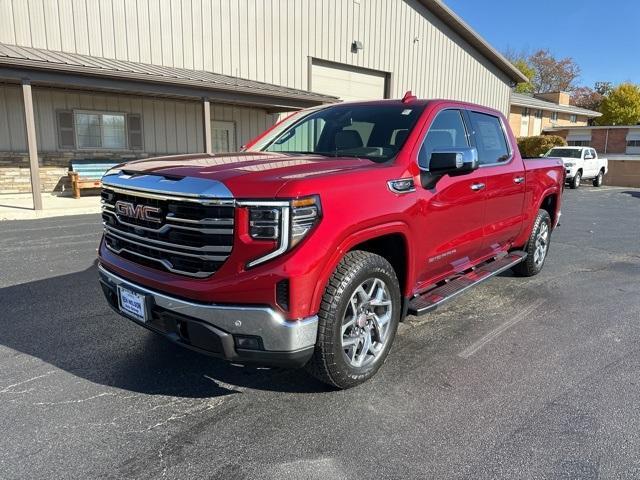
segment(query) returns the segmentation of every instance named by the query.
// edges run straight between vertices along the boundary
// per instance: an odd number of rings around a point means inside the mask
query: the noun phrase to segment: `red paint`
[[[242,208],[236,208],[236,227],[233,251],[226,263],[209,279],[195,279],[141,266],[118,257],[101,246],[100,261],[108,268],[134,282],[172,295],[204,302],[271,305],[275,309],[275,284],[282,279],[289,279],[291,300],[289,312],[283,312],[288,319],[298,319],[317,313],[326,283],[343,255],[364,241],[390,234],[400,235],[407,250],[404,296],[408,297],[458,270],[492,257],[498,252],[524,246],[536,214],[547,195],[557,195],[555,218],[560,210],[564,170],[560,161],[548,158],[523,161],[507,122],[500,113],[483,107],[458,102],[414,100],[416,104],[428,103],[421,117],[395,160],[390,164],[377,164],[365,159],[295,156],[273,153],[251,152],[229,155],[189,155],[139,161],[128,165],[126,170],[153,171],[172,175],[210,178],[222,181],[238,199],[285,199],[317,194],[321,199],[323,216],[318,226],[298,245],[286,254],[249,270],[245,268],[246,263],[274,248],[269,242],[251,240],[247,232],[247,211]],[[500,116],[507,128],[514,153],[509,164],[481,168],[470,174],[456,177],[444,176],[432,190],[422,189],[416,159],[421,143],[435,115],[444,108],[465,108]],[[404,194],[393,193],[387,186],[387,180],[414,177],[416,192]],[[471,191],[470,184],[484,182],[487,188],[480,192]],[[526,177],[523,183],[517,184],[512,180],[518,176]]]

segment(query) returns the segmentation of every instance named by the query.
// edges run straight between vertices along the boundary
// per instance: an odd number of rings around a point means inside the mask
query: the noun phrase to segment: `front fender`
[[[341,241],[336,247],[322,269],[312,297],[312,311],[318,311],[322,300],[326,286],[331,276],[346,253],[352,250],[358,245],[364,242],[388,235],[395,234],[400,234],[405,242],[406,256],[406,278],[404,279],[405,291],[402,292],[405,297],[409,295],[412,283],[410,279],[415,278],[415,268],[413,264],[409,259],[414,258],[411,243],[407,240],[411,237],[408,225],[401,221],[394,221],[366,228],[356,232]]]

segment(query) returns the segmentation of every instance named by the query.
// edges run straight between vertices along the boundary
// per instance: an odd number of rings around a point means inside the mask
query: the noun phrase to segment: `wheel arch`
[[[313,310],[318,310],[328,281],[342,259],[349,252],[355,250],[362,250],[377,254],[386,259],[393,267],[397,275],[401,290],[401,294],[404,299],[411,288],[411,280],[414,274],[414,269],[410,259],[412,258],[411,251],[409,229],[404,222],[395,222],[365,229],[354,234],[342,241],[338,247],[334,249],[334,254],[326,264],[317,283],[312,300],[312,306]]]

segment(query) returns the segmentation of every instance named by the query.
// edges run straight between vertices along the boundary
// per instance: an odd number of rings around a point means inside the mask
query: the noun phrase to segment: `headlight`
[[[261,264],[282,254],[294,247],[304,239],[320,220],[321,216],[320,198],[316,195],[288,201],[258,201],[238,202],[239,205],[247,207],[249,211],[249,234],[251,238],[258,240],[277,240],[277,246],[275,250],[259,258],[252,260],[246,266],[251,267]]]
[[[570,162],[566,162],[568,163],[565,163],[565,167],[571,167],[575,166],[575,163]]]

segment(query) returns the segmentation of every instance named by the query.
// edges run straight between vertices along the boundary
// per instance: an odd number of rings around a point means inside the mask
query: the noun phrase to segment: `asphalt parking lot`
[[[239,368],[177,347],[114,314],[106,305],[98,285],[95,258],[100,229],[98,215],[0,223],[0,478],[12,478],[324,478],[586,479],[590,478],[640,478],[640,189],[586,187],[566,193],[561,227],[555,232],[545,270],[537,277],[522,280],[505,273],[430,315],[409,319],[402,327],[387,364],[371,382],[349,391],[332,391],[298,371]]]

